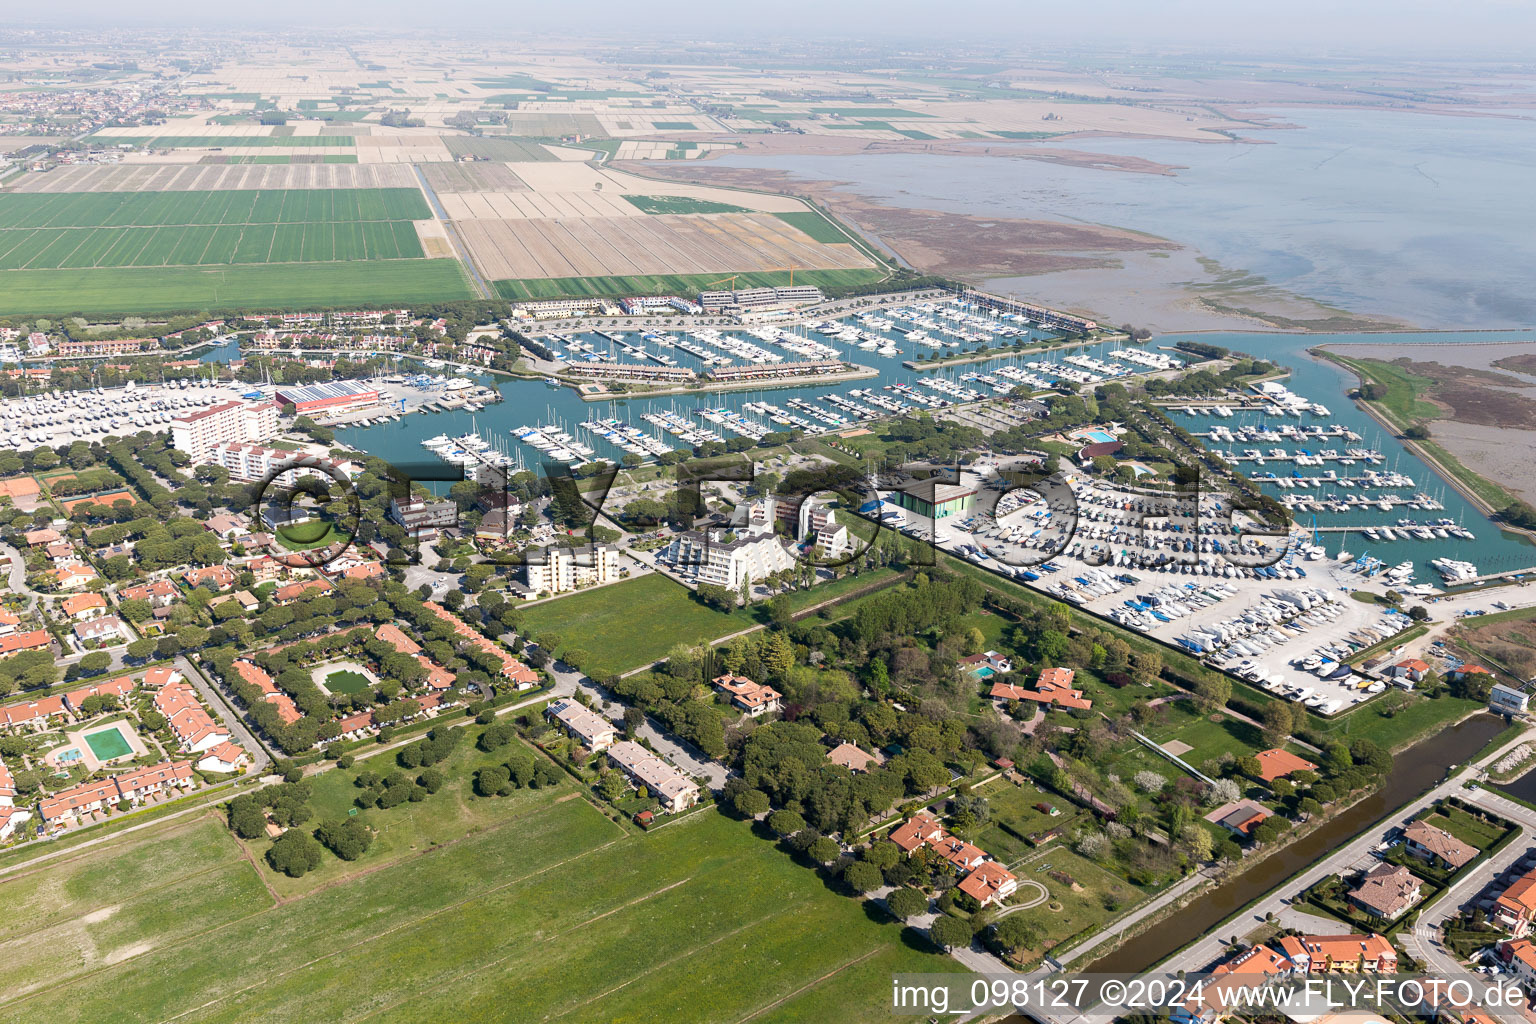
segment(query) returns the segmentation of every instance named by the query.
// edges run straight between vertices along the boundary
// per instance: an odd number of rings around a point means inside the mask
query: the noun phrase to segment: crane
[[[706,283],[704,288],[712,288],[724,282],[728,282],[733,290],[735,282],[740,275],[733,275],[729,277]]]

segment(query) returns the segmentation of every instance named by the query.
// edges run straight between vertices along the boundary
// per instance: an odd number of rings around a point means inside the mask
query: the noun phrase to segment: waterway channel
[[[1471,717],[1398,753],[1384,786],[1307,835],[1247,867],[1196,898],[1176,914],[1126,941],[1118,949],[1079,969],[1087,973],[1138,972],[1148,970],[1188,944],[1211,932],[1243,907],[1249,905],[1302,870],[1324,858],[1440,782],[1451,766],[1466,763],[1506,727],[1502,718],[1486,713]],[[1240,935],[1252,929],[1248,921],[1234,924],[1231,930]]]

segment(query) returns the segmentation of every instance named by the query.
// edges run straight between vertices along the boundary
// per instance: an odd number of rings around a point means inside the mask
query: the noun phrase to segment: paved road
[[[204,675],[199,667],[184,657],[177,657],[174,663],[176,668],[186,678],[234,736],[235,740],[251,755],[252,763],[248,776],[258,776],[272,760],[263,744],[259,742],[225,692],[216,686]]]
[[[25,596],[27,600],[26,610],[30,611],[39,599],[45,596],[27,586],[24,557],[20,551],[8,544],[0,543],[0,553],[9,557],[8,574],[9,587],[12,592]]]

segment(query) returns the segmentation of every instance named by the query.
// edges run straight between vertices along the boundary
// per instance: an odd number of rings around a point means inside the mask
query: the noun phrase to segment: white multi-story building
[[[676,535],[666,552],[666,558],[678,573],[694,578],[698,583],[708,583],[737,590],[746,582],[756,582],[774,573],[794,567],[794,558],[785,548],[783,542],[771,532],[753,533],[727,540],[726,531],[712,530],[707,532],[689,531]]]
[[[560,593],[586,586],[614,581],[619,578],[619,550],[609,545],[597,545],[583,551],[553,546],[543,549],[542,554],[532,554],[524,567],[527,588],[534,593]]]
[[[236,400],[185,413],[171,420],[172,445],[189,455],[195,465],[207,462],[214,448],[222,444],[243,444],[267,440],[276,434],[278,429],[278,407],[269,401],[253,402]]]
[[[337,469],[351,479],[361,474],[361,466],[351,461],[338,462],[324,457],[305,456],[299,452],[266,448],[260,445],[230,442],[214,445],[203,460],[193,460],[200,463],[221,466],[228,471],[232,480],[243,481],[263,480],[276,471],[283,471],[274,479],[290,487],[298,477],[312,475],[330,475],[324,471],[329,468]],[[292,465],[297,459],[304,459],[307,464],[297,467]]]

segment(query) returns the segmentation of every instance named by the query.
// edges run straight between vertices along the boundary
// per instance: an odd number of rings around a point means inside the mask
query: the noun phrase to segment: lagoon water
[[[912,154],[771,157],[733,154],[717,159],[723,165],[781,170],[806,179],[843,181],[847,189],[885,204],[960,213],[1100,224],[1146,232],[1192,247],[1228,268],[1260,275],[1273,285],[1356,313],[1388,317],[1430,329],[1536,326],[1536,290],[1530,287],[1530,267],[1536,264],[1536,205],[1530,198],[1530,168],[1536,165],[1536,120],[1312,108],[1263,111],[1277,123],[1296,128],[1247,128],[1241,133],[1263,142],[1202,144],[1156,139],[1086,139],[1044,144],[1096,153],[1132,155],[1181,168],[1172,177],[995,157]],[[1138,310],[1114,310],[1125,320],[1137,320]],[[1009,280],[1026,295],[1029,278]]]

